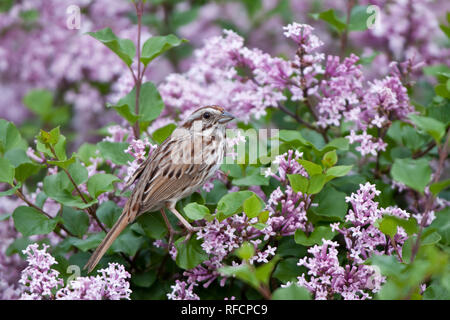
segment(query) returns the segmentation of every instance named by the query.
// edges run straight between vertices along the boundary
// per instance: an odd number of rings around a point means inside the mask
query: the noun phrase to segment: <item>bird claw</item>
[[[175,229],[170,229],[169,232],[168,248],[170,251],[170,249],[174,243],[173,238],[174,238],[174,234],[178,234],[182,233],[179,231],[173,230]]]
[[[187,232],[188,230],[185,240],[184,239],[183,244],[186,244],[189,240],[191,238],[192,234],[201,230],[201,228],[199,227],[192,227],[192,229],[188,229]]]

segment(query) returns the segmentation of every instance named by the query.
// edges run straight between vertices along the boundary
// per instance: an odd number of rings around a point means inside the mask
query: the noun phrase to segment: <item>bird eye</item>
[[[203,115],[204,120],[205,119],[209,119],[211,115],[209,112],[205,112]]]

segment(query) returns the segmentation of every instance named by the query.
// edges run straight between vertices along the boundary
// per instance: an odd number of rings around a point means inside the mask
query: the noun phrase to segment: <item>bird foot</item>
[[[200,231],[202,229],[199,227],[192,227],[191,229],[187,229],[187,232],[185,240],[182,242],[185,244],[188,242],[191,237],[193,233]]]

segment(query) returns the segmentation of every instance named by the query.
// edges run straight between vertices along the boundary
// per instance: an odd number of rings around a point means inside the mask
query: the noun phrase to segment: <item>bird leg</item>
[[[167,207],[178,219],[185,227],[187,229],[188,233],[184,242],[187,242],[190,238],[192,234],[193,233],[198,231],[202,228],[198,227],[194,227],[177,211],[174,203],[169,203],[168,202]]]
[[[169,234],[168,249],[169,250],[170,250],[173,243],[173,235],[179,233],[179,231],[176,231],[172,226],[165,213],[164,208],[161,208],[160,211],[164,220],[165,223],[168,229]]]

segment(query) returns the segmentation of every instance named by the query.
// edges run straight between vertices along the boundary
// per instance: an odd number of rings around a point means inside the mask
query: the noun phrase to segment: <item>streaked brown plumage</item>
[[[188,231],[188,237],[198,229],[191,226],[175,208],[176,202],[192,193],[196,190],[220,168],[225,152],[225,125],[234,118],[222,108],[217,106],[206,106],[198,109],[194,112],[141,164],[127,183],[127,187],[136,182],[131,195],[126,204],[121,215],[84,267],[91,272],[114,241],[127,226],[143,213],[160,210],[169,230],[169,242],[171,242],[174,232],[164,212],[165,207],[175,214]]]

